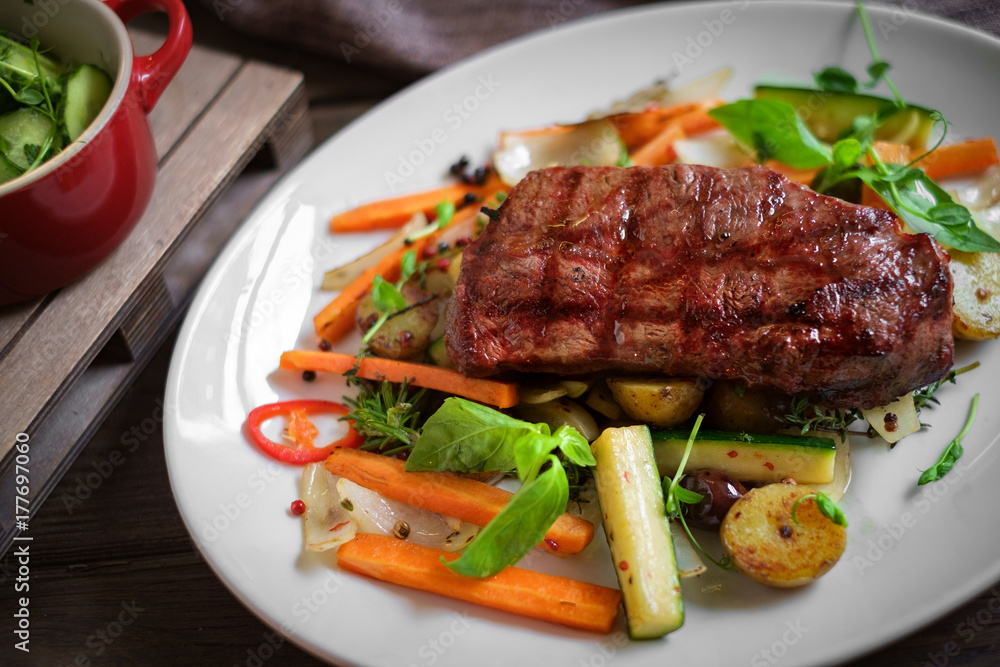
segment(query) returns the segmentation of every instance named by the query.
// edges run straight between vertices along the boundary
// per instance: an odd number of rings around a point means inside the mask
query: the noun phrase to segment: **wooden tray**
[[[158,181],[149,209],[123,244],[90,274],[61,290],[30,302],[0,308],[0,539],[0,554],[6,551],[18,530],[15,523],[14,446],[19,433],[29,435],[29,510],[37,509],[90,437],[180,319],[196,285],[228,235],[199,234],[196,243],[184,243],[212,205],[256,155],[271,161],[279,172],[298,161],[314,145],[302,74],[209,49],[195,47],[149,117],[160,158]],[[153,34],[132,30],[137,53],[151,53],[163,39]]]

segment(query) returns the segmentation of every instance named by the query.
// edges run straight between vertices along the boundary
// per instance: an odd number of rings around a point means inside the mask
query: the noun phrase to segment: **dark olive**
[[[709,529],[717,529],[735,501],[747,492],[745,487],[738,481],[721,471],[713,469],[697,469],[689,472],[681,479],[680,486],[703,496],[702,500],[696,503],[682,505],[685,518],[690,525]]]

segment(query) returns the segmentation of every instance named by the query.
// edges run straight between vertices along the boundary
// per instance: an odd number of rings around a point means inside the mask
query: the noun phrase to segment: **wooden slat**
[[[30,301],[1,307],[0,308],[0,361],[6,355],[8,346],[12,343],[25,325],[46,300],[43,296]]]
[[[197,48],[192,50],[171,84],[167,86],[149,118],[158,154],[162,160],[215,97],[222,91],[238,70],[242,61],[236,56],[205,48]],[[147,32],[132,30],[130,32],[137,53],[148,53],[163,39]]]
[[[162,165],[157,185],[149,210],[121,247],[87,277],[67,287],[29,326],[19,341],[0,364],[0,387],[24,387],[24,391],[10,392],[0,398],[0,458],[12,449],[15,434],[37,427],[82,372],[134,304],[136,290],[151,271],[155,271],[168,258],[168,250],[181,240],[189,227],[248,162],[259,145],[257,138],[282,125],[282,113],[293,113],[303,102],[300,76],[289,76],[289,71],[257,63],[243,65],[232,80]]]

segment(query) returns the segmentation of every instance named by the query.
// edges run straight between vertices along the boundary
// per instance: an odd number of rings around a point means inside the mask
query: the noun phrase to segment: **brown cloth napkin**
[[[494,45],[518,36],[605,11],[645,3],[640,0],[199,0],[214,12],[220,21],[249,34],[351,63],[377,69],[404,79],[414,79]],[[901,18],[914,10],[945,16],[995,34],[1000,34],[1000,3],[996,0],[889,0],[881,4],[898,5]]]

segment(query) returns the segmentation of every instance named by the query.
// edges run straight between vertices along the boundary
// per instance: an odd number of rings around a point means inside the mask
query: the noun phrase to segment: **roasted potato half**
[[[953,333],[957,339],[980,340],[997,338],[1000,333],[1000,253],[970,253],[948,250],[951,257],[950,268],[954,280],[953,302]]]
[[[407,304],[406,308],[390,316],[369,341],[369,346],[376,355],[398,360],[411,360],[421,357],[430,344],[441,310],[440,300],[412,283],[405,283],[400,291]],[[366,333],[379,319],[380,313],[375,307],[371,293],[359,304],[356,319],[359,329]]]
[[[607,383],[615,400],[628,416],[638,421],[661,427],[671,427],[680,425],[686,421],[695,413],[703,399],[707,383],[699,378],[659,378],[637,377],[607,378]]]
[[[806,498],[797,506],[795,521],[792,517],[792,508],[799,499],[815,492],[810,487],[792,484],[776,483],[750,490],[733,504],[720,527],[720,538],[727,553],[738,568],[752,579],[770,586],[787,588],[808,585],[830,570],[846,549],[846,528],[838,525],[821,513],[814,498]]]

